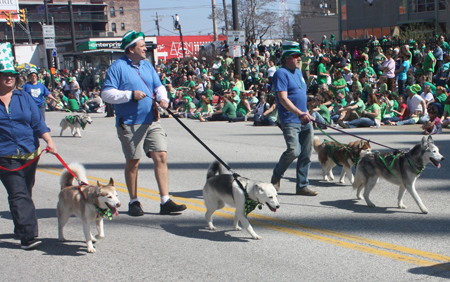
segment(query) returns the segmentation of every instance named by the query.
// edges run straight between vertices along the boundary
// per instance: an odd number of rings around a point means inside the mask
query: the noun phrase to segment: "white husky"
[[[280,205],[277,199],[277,193],[275,188],[272,184],[255,181],[242,177],[238,176],[236,180],[218,161],[214,161],[209,167],[207,175],[207,181],[203,189],[203,195],[205,204],[207,211],[205,216],[208,224],[208,228],[212,230],[217,230],[212,221],[212,216],[215,211],[222,208],[227,204],[235,208],[234,227],[235,230],[242,230],[239,226],[239,220],[245,229],[249,232],[253,239],[261,239],[261,237],[255,233],[247,218],[247,214],[253,204],[253,208],[266,204],[272,212],[276,212]],[[238,185],[237,180],[241,183],[244,190]]]

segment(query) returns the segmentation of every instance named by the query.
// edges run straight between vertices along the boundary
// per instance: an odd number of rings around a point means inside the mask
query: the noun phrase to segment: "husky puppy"
[[[363,199],[362,191],[365,187],[364,198],[369,207],[375,207],[375,204],[370,200],[369,196],[371,191],[374,187],[379,177],[383,178],[390,182],[399,186],[398,201],[398,207],[402,209],[407,209],[403,202],[403,198],[406,190],[410,193],[421,210],[425,214],[429,213],[427,209],[416,191],[415,182],[430,161],[435,166],[440,168],[440,162],[445,159],[439,152],[439,148],[435,145],[431,135],[427,138],[423,137],[420,143],[411,148],[408,152],[402,152],[397,154],[388,152],[376,152],[365,155],[359,162],[356,170],[355,179],[352,187],[357,190],[357,195],[358,199]]]
[[[92,243],[104,237],[103,220],[103,212],[110,212],[110,216],[118,216],[117,208],[121,206],[114,184],[112,177],[108,185],[100,185],[97,180],[97,185],[92,185],[82,186],[81,188],[86,200],[84,199],[79,190],[78,185],[73,184],[74,178],[69,171],[64,170],[60,179],[61,189],[57,206],[58,227],[59,235],[59,241],[65,241],[63,230],[71,215],[75,215],[81,219],[83,223],[83,227],[85,238],[87,245],[88,252],[93,253],[96,251]],[[81,164],[74,163],[69,165],[69,167],[77,177],[81,181],[88,183],[85,170]],[[90,231],[90,223],[96,222],[98,233],[94,238]]]
[[[236,181],[227,169],[216,160],[210,166],[207,173],[207,181],[203,189],[203,194],[205,205],[207,209],[205,217],[210,230],[217,230],[212,221],[212,216],[215,211],[223,208],[226,204],[235,208],[234,227],[235,230],[242,230],[239,226],[239,220],[245,229],[249,232],[253,239],[263,239],[255,233],[247,218],[246,209],[246,200],[250,199],[255,205],[267,205],[271,211],[276,212],[280,205],[277,199],[277,194],[276,190],[272,184],[252,180],[238,176]],[[237,181],[241,183],[246,192],[240,187]],[[245,198],[247,193],[248,199]]]
[[[318,158],[323,170],[323,177],[324,181],[334,180],[334,176],[332,170],[337,164],[343,167],[342,170],[339,182],[344,184],[345,180],[344,179],[346,174],[350,182],[353,183],[353,177],[352,168],[358,160],[368,153],[371,153],[371,147],[369,142],[360,140],[361,141],[351,142],[348,144],[339,144],[335,142],[326,142],[320,143],[320,139],[316,136],[314,139],[314,149],[318,154]]]
[[[85,128],[87,124],[91,124],[93,122],[91,118],[88,113],[85,113],[81,116],[77,115],[67,116],[61,120],[60,124],[61,128],[60,136],[62,136],[64,130],[70,127],[72,135],[81,137],[81,133],[80,128],[84,129]]]

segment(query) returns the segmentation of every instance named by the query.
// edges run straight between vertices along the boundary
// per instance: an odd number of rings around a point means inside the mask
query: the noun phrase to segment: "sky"
[[[179,35],[178,31],[173,31],[173,22],[172,18],[175,14],[179,15],[183,35],[202,35],[213,34],[213,21],[207,18],[212,12],[212,0],[140,0],[141,16],[141,28],[145,35],[157,35],[157,29],[155,23],[156,11],[160,19],[160,31],[161,35]],[[298,10],[299,6],[300,0],[287,0],[289,10]],[[217,7],[223,7],[223,0],[215,0]],[[278,12],[279,5],[277,1],[271,8]],[[221,35],[221,27],[224,24],[218,23],[218,31]],[[231,0],[226,0],[227,5],[231,4]]]

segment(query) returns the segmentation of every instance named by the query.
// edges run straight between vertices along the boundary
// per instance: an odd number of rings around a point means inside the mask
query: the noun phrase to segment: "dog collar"
[[[417,171],[415,167],[413,162],[410,160],[410,156],[409,151],[406,155],[408,162],[413,169],[417,176],[418,175],[425,169],[425,166],[421,166],[417,168],[421,171]]]
[[[112,220],[113,216],[112,218],[112,213],[110,209],[109,208],[103,209],[98,206],[99,205],[94,204],[95,207],[99,215],[99,216],[103,217],[107,217],[110,220]]]

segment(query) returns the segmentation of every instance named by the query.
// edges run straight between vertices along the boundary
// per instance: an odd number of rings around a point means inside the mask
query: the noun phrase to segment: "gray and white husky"
[[[420,143],[411,148],[408,152],[395,153],[385,152],[373,152],[364,156],[359,162],[356,170],[355,179],[352,187],[357,190],[357,195],[358,199],[363,199],[362,191],[365,187],[364,198],[369,207],[375,207],[375,204],[370,200],[369,196],[371,191],[374,187],[379,177],[381,177],[394,184],[399,185],[398,202],[398,207],[402,209],[406,209],[406,205],[402,202],[406,190],[410,193],[421,210],[425,214],[429,212],[423,203],[416,190],[415,185],[417,179],[430,161],[435,166],[440,168],[440,162],[445,159],[439,152],[439,148],[435,145],[431,135],[427,138],[423,137]]]
[[[61,127],[60,136],[62,136],[64,130],[70,127],[71,131],[71,133],[74,137],[78,135],[80,137],[81,137],[81,133],[80,128],[84,129],[85,128],[87,124],[91,124],[93,122],[91,118],[88,113],[85,112],[82,116],[76,115],[71,116],[67,116],[61,120],[60,125]]]
[[[263,239],[255,233],[246,216],[246,198],[245,191],[239,186],[238,181],[242,184],[242,186],[246,191],[249,199],[259,206],[266,204],[272,212],[276,212],[280,205],[277,199],[277,192],[272,183],[265,183],[238,176],[236,180],[226,168],[217,161],[214,161],[210,166],[207,173],[207,181],[203,189],[203,195],[205,204],[207,211],[205,215],[209,230],[217,230],[212,221],[212,216],[215,211],[223,208],[226,204],[235,208],[234,225],[234,230],[242,230],[239,226],[239,220],[245,229],[249,232],[253,239]]]

